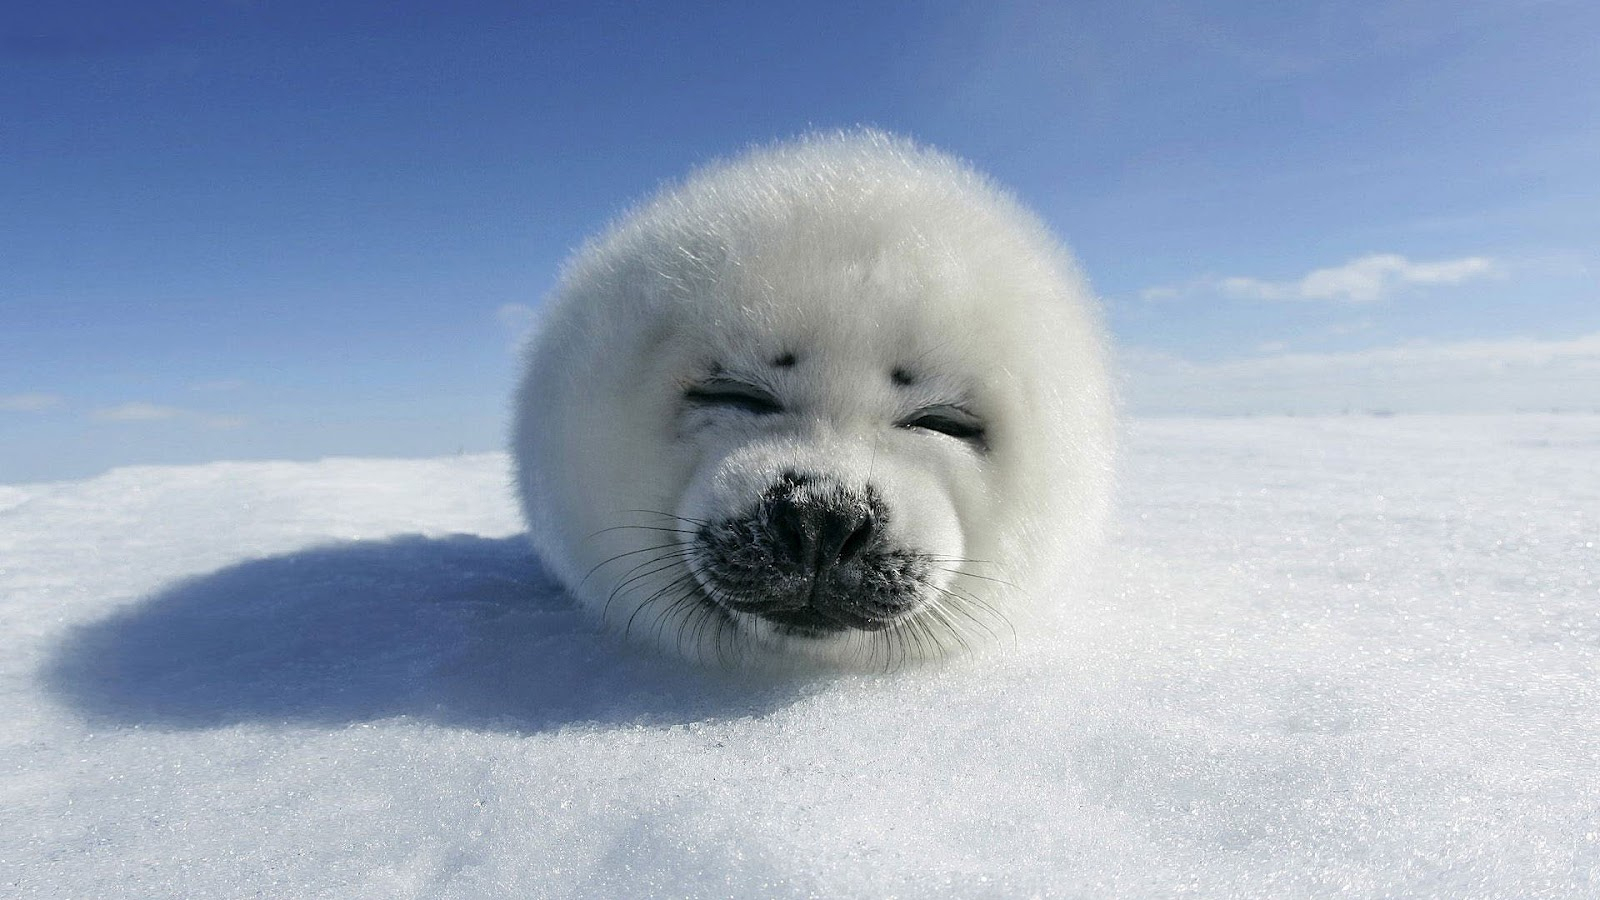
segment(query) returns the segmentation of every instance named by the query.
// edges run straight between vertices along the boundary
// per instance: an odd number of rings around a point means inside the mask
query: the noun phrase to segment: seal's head
[[[1067,575],[1082,569],[1103,513],[1109,485],[1112,427],[1102,339],[1091,297],[1069,258],[1038,221],[974,171],[946,156],[876,131],[803,138],[707,168],[628,214],[571,259],[530,340],[515,412],[514,455],[523,506],[536,547],[583,602],[619,628],[704,660],[806,659],[875,666],[940,656],[1010,633],[1039,604],[1060,602]]]

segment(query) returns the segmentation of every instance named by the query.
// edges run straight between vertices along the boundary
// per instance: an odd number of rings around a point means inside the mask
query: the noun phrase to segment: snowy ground
[[[121,469],[85,482],[0,488],[0,895],[28,897],[275,897],[854,896],[1567,897],[1600,897],[1600,416],[1142,421],[1131,426],[1120,525],[1087,595],[1076,599],[1072,638],[960,667],[827,681],[754,683],[642,656],[591,633],[522,548],[501,457]]]

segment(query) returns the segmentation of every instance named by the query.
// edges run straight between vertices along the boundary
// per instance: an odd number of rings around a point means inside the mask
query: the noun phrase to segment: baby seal
[[[866,130],[801,138],[708,166],[629,212],[570,258],[529,342],[514,411],[513,453],[521,502],[536,549],[581,602],[618,629],[703,661],[809,660],[848,666],[891,666],[975,648],[1014,633],[1038,606],[1064,603],[1071,574],[1084,568],[1107,504],[1113,447],[1112,405],[1096,303],[1067,253],[1036,217],[964,163],[901,138]]]

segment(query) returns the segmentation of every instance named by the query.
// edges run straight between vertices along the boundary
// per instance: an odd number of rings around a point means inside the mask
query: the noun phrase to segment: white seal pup
[[[1112,479],[1113,415],[1098,308],[1070,257],[1036,217],[962,162],[899,137],[865,130],[803,137],[704,168],[625,215],[569,259],[525,349],[525,371],[515,400],[513,450],[520,499],[536,549],[581,602],[618,629],[704,661],[810,660],[842,665],[890,666],[976,647],[1015,631],[1038,605],[1068,603],[1064,576],[1082,569],[1097,535]]]

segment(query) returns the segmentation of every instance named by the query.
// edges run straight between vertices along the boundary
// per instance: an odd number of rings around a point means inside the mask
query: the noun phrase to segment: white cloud
[[[18,393],[20,394],[0,395],[0,411],[9,412],[30,412],[39,411],[59,405],[61,398],[57,395],[42,393]]]
[[[130,422],[142,422],[167,420],[179,417],[185,414],[184,410],[142,402],[130,402],[114,407],[96,410],[90,414],[92,418],[103,421]]]
[[[1156,301],[1176,299],[1184,295],[1188,289],[1174,286],[1156,286],[1144,289],[1140,293],[1140,298],[1149,301]]]
[[[1271,301],[1330,301],[1354,303],[1369,303],[1384,299],[1404,286],[1456,284],[1490,275],[1497,271],[1493,259],[1475,256],[1425,262],[1414,262],[1398,253],[1364,255],[1339,266],[1317,269],[1296,280],[1272,281],[1246,276],[1204,277],[1181,286],[1158,286],[1145,289],[1140,296],[1147,300],[1164,300],[1204,292],[1218,293],[1238,298]]]
[[[195,383],[188,386],[191,391],[212,393],[233,391],[242,388],[246,383],[242,379],[220,379]]]
[[[1375,325],[1375,321],[1371,318],[1364,317],[1359,319],[1338,323],[1328,326],[1324,331],[1324,335],[1339,336],[1345,336],[1372,329]]]
[[[1600,410],[1600,332],[1568,340],[1505,339],[1445,343],[1420,342],[1341,353],[1280,353],[1202,364],[1159,352],[1130,347],[1121,354],[1125,401],[1131,412],[1155,414],[1323,413],[1372,410],[1411,412],[1504,412],[1558,409]]]
[[[233,429],[249,424],[250,420],[246,417],[233,415],[219,415],[143,402],[129,402],[118,406],[96,410],[89,414],[92,419],[108,422],[138,423],[181,420],[198,423],[208,428],[223,429]]]

